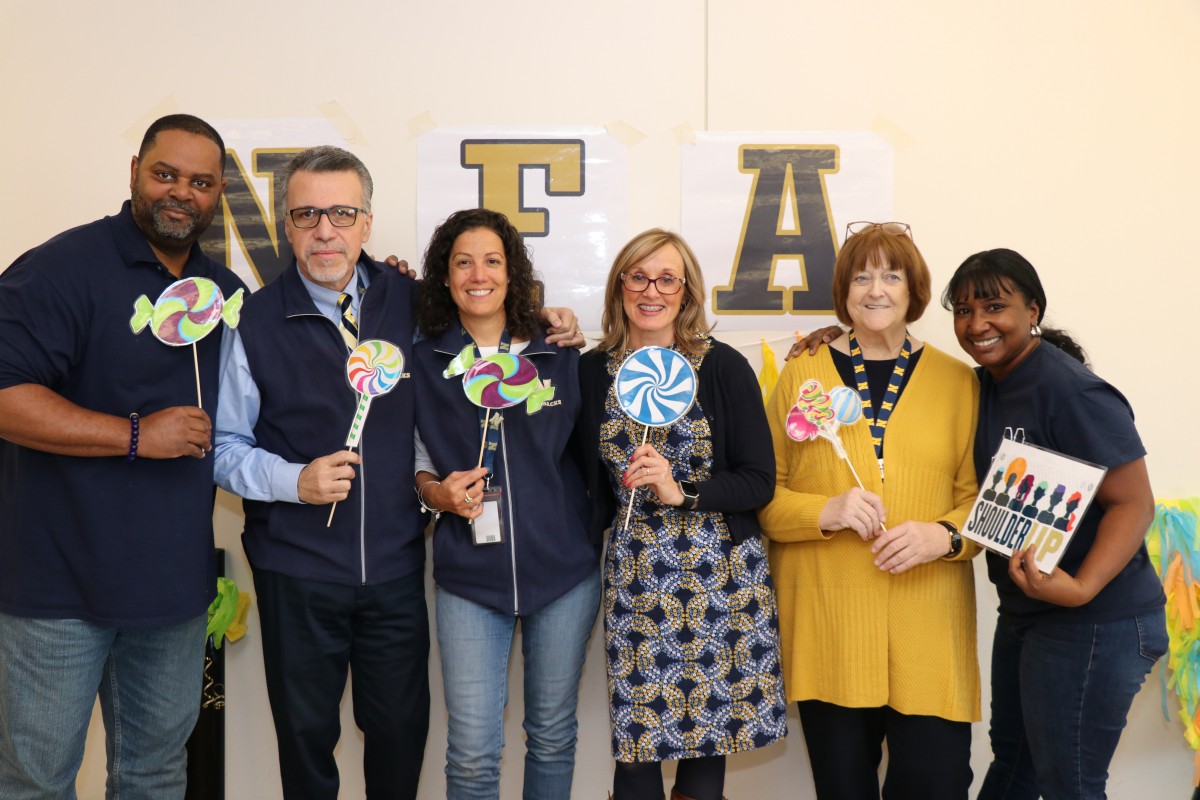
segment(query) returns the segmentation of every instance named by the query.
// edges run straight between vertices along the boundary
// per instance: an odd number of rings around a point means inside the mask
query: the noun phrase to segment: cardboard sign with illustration
[[[990,550],[1006,556],[1033,546],[1036,565],[1042,573],[1049,574],[1061,559],[1072,536],[1094,497],[1106,470],[1101,467],[1043,448],[1006,438],[1002,440],[987,474],[983,476],[981,490],[971,510],[962,534]]]

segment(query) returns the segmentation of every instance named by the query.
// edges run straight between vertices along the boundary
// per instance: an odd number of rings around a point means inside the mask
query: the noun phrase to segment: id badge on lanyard
[[[482,514],[471,521],[472,543],[476,546],[483,546],[503,543],[506,539],[506,530],[502,510],[503,504],[502,490],[498,488],[487,488],[481,497],[482,509]]]

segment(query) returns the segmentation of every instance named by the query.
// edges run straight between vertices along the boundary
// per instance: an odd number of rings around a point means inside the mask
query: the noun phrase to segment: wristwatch
[[[679,507],[684,510],[691,510],[695,509],[698,503],[699,495],[698,489],[694,483],[689,481],[679,481],[679,485],[683,496],[683,500]]]
[[[963,546],[962,536],[956,527],[950,522],[939,520],[938,524],[942,526],[949,532],[950,540],[950,551],[942,558],[953,558],[961,553]]]

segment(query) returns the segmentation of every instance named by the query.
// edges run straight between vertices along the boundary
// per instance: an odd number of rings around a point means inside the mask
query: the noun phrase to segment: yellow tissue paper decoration
[[[225,633],[226,638],[231,642],[235,642],[242,638],[245,634],[247,629],[247,617],[251,602],[249,594],[243,593],[239,593],[236,612]]]
[[[1184,737],[1195,752],[1193,785],[1200,785],[1200,542],[1197,529],[1197,518],[1200,513],[1200,497],[1182,500],[1160,501],[1157,506],[1154,520],[1146,534],[1147,551],[1164,587],[1169,645],[1166,667],[1163,672],[1162,703],[1164,716],[1169,719],[1167,690],[1173,690],[1178,700],[1180,719],[1184,727]]]
[[[759,383],[765,405],[779,380],[779,374],[773,349],[768,344],[764,337],[761,342],[763,365],[759,375]]]

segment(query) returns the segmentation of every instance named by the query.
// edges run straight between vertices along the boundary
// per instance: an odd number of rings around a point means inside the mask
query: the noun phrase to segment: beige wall
[[[875,130],[895,145],[895,217],[911,223],[940,287],[964,256],[983,248],[1009,245],[1031,257],[1047,285],[1050,318],[1081,336],[1099,372],[1121,388],[1136,408],[1156,491],[1165,498],[1200,493],[1193,408],[1199,384],[1193,355],[1196,253],[1185,233],[1200,224],[1196,42],[1200,37],[1200,6],[1190,0],[973,3],[921,0],[903,4],[796,0],[646,0],[417,3],[152,2],[39,4],[0,0],[0,139],[7,148],[0,165],[0,265],[62,229],[112,212],[127,194],[128,161],[148,120],[177,109],[216,119],[313,116],[334,100],[361,133],[351,144],[377,178],[375,246],[415,257],[415,142],[408,123],[426,111],[437,124],[591,124],[623,121],[646,135],[629,150],[630,229],[679,224],[679,125],[705,130]],[[257,640],[253,633],[228,651],[228,796],[236,800],[280,796]],[[1110,797],[1187,796],[1192,758],[1175,722],[1161,721],[1158,671],[1136,704],[1112,771]],[[734,798],[804,798],[812,788],[796,724],[787,744],[732,761],[727,794]],[[584,679],[576,798],[602,798],[610,770],[601,642],[594,638]],[[243,587],[251,585],[237,539],[241,522],[236,503],[223,496],[217,512],[218,541],[234,555],[233,573]],[[346,797],[361,796],[361,745],[346,703],[340,759]],[[517,797],[521,757],[519,684],[513,689],[503,796]],[[440,796],[445,711],[436,701],[422,798]],[[947,314],[934,306],[916,327],[917,335],[957,354]],[[103,752],[94,736],[79,787],[84,800],[102,796]],[[980,588],[981,651],[985,672],[995,597],[986,581]],[[986,723],[976,726],[975,769],[980,776],[987,763]],[[347,87],[332,76],[355,71]]]

